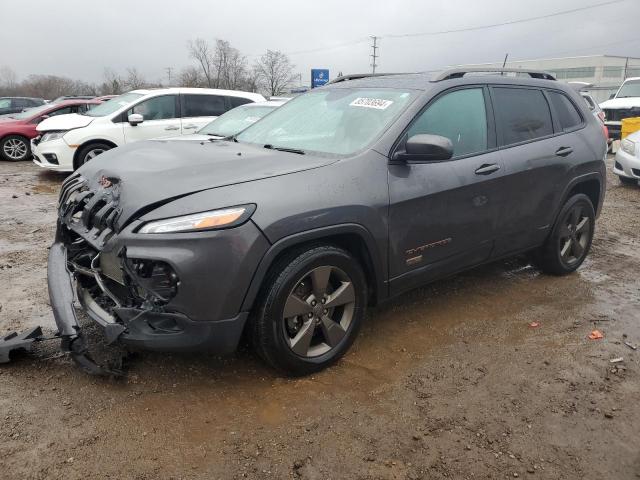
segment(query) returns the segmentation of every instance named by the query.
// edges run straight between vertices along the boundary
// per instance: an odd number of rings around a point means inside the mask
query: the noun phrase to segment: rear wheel
[[[583,194],[577,194],[568,199],[561,211],[549,237],[543,246],[536,252],[535,259],[539,267],[546,273],[557,275],[563,275],[573,272],[582,264],[590,249],[594,232],[595,220],[595,212],[589,197]]]
[[[94,143],[83,147],[78,153],[77,162],[76,168],[78,168],[99,155],[112,148],[110,145],[102,143]]]
[[[367,298],[367,287],[363,272],[358,262],[350,253],[333,246],[317,246],[295,252],[279,261],[265,282],[260,303],[251,324],[253,345],[258,354],[274,368],[291,375],[305,375],[321,370],[338,360],[352,344],[360,328],[365,311]]]
[[[0,153],[3,159],[10,161],[21,161],[30,159],[31,156],[30,143],[28,139],[24,137],[16,135],[11,135],[4,138],[0,141]]]

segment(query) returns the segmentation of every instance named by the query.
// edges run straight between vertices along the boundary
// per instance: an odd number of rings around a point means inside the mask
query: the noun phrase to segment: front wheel
[[[594,233],[595,221],[595,215],[594,208],[588,196],[581,194],[577,194],[569,198],[561,210],[551,233],[545,243],[536,253],[535,257],[537,265],[546,273],[557,275],[564,275],[575,271],[584,261],[590,249]]]
[[[99,155],[112,148],[110,145],[101,143],[95,143],[83,147],[78,153],[77,162],[76,168],[78,168],[91,160]]]
[[[27,138],[17,135],[11,135],[4,138],[0,141],[0,153],[3,159],[10,161],[19,161],[28,160],[31,156],[30,143]]]
[[[367,300],[367,287],[365,277],[359,262],[348,252],[337,247],[326,245],[300,250],[284,257],[272,270],[265,282],[258,309],[251,321],[252,339],[255,350],[271,366],[289,375],[304,375],[319,371],[334,363],[348,350],[358,333],[364,316]]]

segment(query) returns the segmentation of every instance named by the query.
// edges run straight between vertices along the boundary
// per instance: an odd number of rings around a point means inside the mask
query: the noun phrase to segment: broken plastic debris
[[[588,336],[588,338],[592,340],[596,340],[604,338],[604,335],[598,330],[593,330]]]
[[[531,322],[529,325],[530,328],[536,328],[540,326],[540,323],[538,322]]]
[[[610,363],[619,363],[624,361],[623,357],[618,357],[610,360]]]
[[[637,350],[638,347],[626,341],[624,343],[625,345],[633,350]]]

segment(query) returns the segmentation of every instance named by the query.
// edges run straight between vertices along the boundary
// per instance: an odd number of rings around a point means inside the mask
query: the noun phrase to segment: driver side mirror
[[[439,135],[423,134],[419,134],[410,137],[406,142],[404,151],[397,152],[394,156],[394,160],[400,160],[408,162],[419,162],[440,161],[449,160],[453,155],[453,146],[451,141],[447,138]]]
[[[135,113],[133,113],[128,116],[128,122],[129,122],[131,126],[136,126],[139,124],[144,122],[144,116],[141,114]]]

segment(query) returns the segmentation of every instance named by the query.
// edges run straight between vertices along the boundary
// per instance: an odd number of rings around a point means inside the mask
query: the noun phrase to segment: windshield
[[[85,112],[84,115],[95,117],[100,117],[112,114],[121,108],[129,105],[137,99],[144,95],[140,93],[127,93],[109,100]]]
[[[635,81],[629,81],[625,82],[621,88],[615,98],[639,97],[640,97],[640,79]]]
[[[406,106],[412,96],[410,92],[391,89],[357,89],[336,88],[307,93],[290,101],[259,122],[246,129],[236,137],[238,141],[261,145],[268,145],[273,148],[282,148],[345,155],[358,151],[370,144]]]
[[[237,134],[263,117],[275,109],[277,105],[263,106],[246,105],[237,107],[223,114],[202,128],[198,133],[225,137]]]
[[[51,103],[40,106],[30,108],[20,113],[15,114],[11,115],[11,118],[21,120],[30,118],[50,109],[54,105]]]

